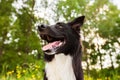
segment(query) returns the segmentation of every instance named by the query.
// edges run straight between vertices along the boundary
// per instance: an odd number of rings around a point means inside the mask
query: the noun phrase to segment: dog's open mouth
[[[48,42],[48,44],[43,46],[42,49],[43,51],[48,53],[54,51],[55,51],[59,48],[65,43],[64,38],[63,36],[59,37],[61,36],[57,37],[54,37],[49,35],[45,35],[44,33],[44,35],[42,34],[40,35],[42,39]]]

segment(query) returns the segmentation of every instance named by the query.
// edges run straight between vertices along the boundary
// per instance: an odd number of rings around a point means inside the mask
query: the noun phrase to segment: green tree
[[[33,13],[34,9],[33,11],[35,1],[34,0],[28,1],[23,1],[23,6],[22,4],[21,8],[16,8],[18,1],[19,0],[1,0],[0,3],[0,22],[0,55],[0,71],[2,71],[2,66],[4,65],[8,66],[7,65],[9,66],[5,68],[8,70],[10,69],[14,69],[17,64],[19,64],[23,65],[25,63],[30,63],[36,61],[33,59],[40,59],[42,54],[40,40],[37,33],[37,26],[36,28],[35,24],[38,20],[37,19]]]

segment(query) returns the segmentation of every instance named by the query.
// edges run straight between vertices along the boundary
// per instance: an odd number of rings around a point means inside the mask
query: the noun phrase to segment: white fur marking
[[[47,62],[45,67],[46,75],[47,76],[48,80],[76,80],[75,77],[72,66],[72,57],[68,55],[67,56],[61,53],[62,54],[56,54],[54,58],[51,62]]]

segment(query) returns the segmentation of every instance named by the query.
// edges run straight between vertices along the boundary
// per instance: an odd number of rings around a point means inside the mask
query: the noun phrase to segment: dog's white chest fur
[[[48,80],[76,80],[75,77],[72,66],[72,57],[68,55],[66,56],[63,54],[57,54],[57,56],[56,54],[54,58],[51,62],[47,62],[45,68],[46,74],[46,78],[47,76]]]

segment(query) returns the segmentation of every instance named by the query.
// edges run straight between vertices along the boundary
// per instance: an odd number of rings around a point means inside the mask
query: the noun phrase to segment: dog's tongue
[[[44,51],[49,50],[51,50],[59,46],[61,42],[62,41],[56,41],[51,43],[50,43],[44,46],[43,46],[42,50]]]

